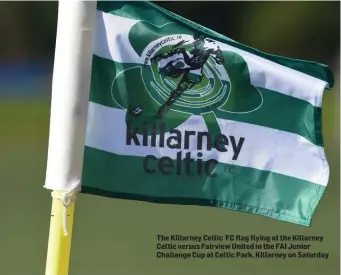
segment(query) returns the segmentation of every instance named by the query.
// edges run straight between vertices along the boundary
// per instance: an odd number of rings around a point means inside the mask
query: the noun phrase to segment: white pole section
[[[45,188],[53,190],[64,191],[68,191],[74,189],[81,180],[86,129],[91,71],[96,15],[96,1],[59,0],[57,32],[52,89],[49,141],[47,166]]]

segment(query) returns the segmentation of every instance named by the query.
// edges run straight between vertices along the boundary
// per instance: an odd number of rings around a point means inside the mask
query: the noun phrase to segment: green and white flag
[[[210,206],[253,213],[284,221],[309,226],[314,212],[326,187],[329,176],[329,168],[325,155],[322,136],[322,95],[325,88],[331,89],[333,85],[333,75],[327,66],[313,62],[291,59],[267,54],[246,46],[159,7],[150,2],[104,2],[97,3],[96,31],[92,65],[90,94],[81,192],[117,198],[161,203]]]

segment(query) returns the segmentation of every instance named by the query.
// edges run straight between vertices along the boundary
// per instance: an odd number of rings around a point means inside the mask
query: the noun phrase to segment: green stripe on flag
[[[158,166],[159,159],[151,159],[147,168],[156,172],[152,174],[146,172],[143,167],[143,158],[139,157],[120,156],[92,148],[86,146],[85,151],[82,181],[82,192],[110,197],[161,203],[191,205],[211,206],[246,212],[309,226],[316,207],[325,189],[324,186],[273,172],[263,171],[251,168],[219,163],[213,171],[218,176],[214,178],[207,177],[203,168],[201,176],[196,175],[187,176],[184,164],[179,169],[175,159],[173,165],[171,175],[163,175]],[[198,169],[198,161],[192,164],[192,171]]]

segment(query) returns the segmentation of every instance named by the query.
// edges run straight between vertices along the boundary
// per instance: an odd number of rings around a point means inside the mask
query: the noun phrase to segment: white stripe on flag
[[[217,119],[222,133],[227,136],[234,136],[238,144],[239,137],[244,137],[245,140],[237,160],[232,160],[233,152],[230,140],[227,152],[222,153],[218,152],[214,149],[210,151],[200,150],[203,154],[202,160],[216,159],[220,162],[259,169],[259,170],[270,171],[305,180],[326,186],[329,175],[329,167],[325,157],[324,149],[313,144],[304,138],[296,134],[255,125],[239,122],[221,119]],[[175,160],[177,152],[181,150],[183,157],[187,152],[191,152],[192,158],[197,158],[197,148],[196,137],[191,139],[193,142],[188,150],[178,149],[169,149],[165,144],[165,148],[126,145],[126,137],[125,110],[112,108],[90,102],[89,108],[86,141],[87,146],[120,155],[133,156],[141,156],[154,155],[159,158],[165,155]],[[201,116],[193,115],[188,120],[175,129],[179,129],[184,137],[184,130],[208,131],[205,122]],[[165,142],[170,135],[171,134],[165,134]],[[159,144],[159,136],[157,136],[156,144]],[[142,136],[138,136],[141,143],[142,141]]]

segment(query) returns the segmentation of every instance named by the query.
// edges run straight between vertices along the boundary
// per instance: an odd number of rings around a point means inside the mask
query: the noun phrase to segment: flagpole
[[[73,222],[76,192],[80,191],[87,118],[92,59],[96,11],[96,1],[64,0],[59,0],[58,9],[58,18],[52,89],[49,141],[45,188],[52,190],[52,205],[45,275],[68,275],[69,267]]]

